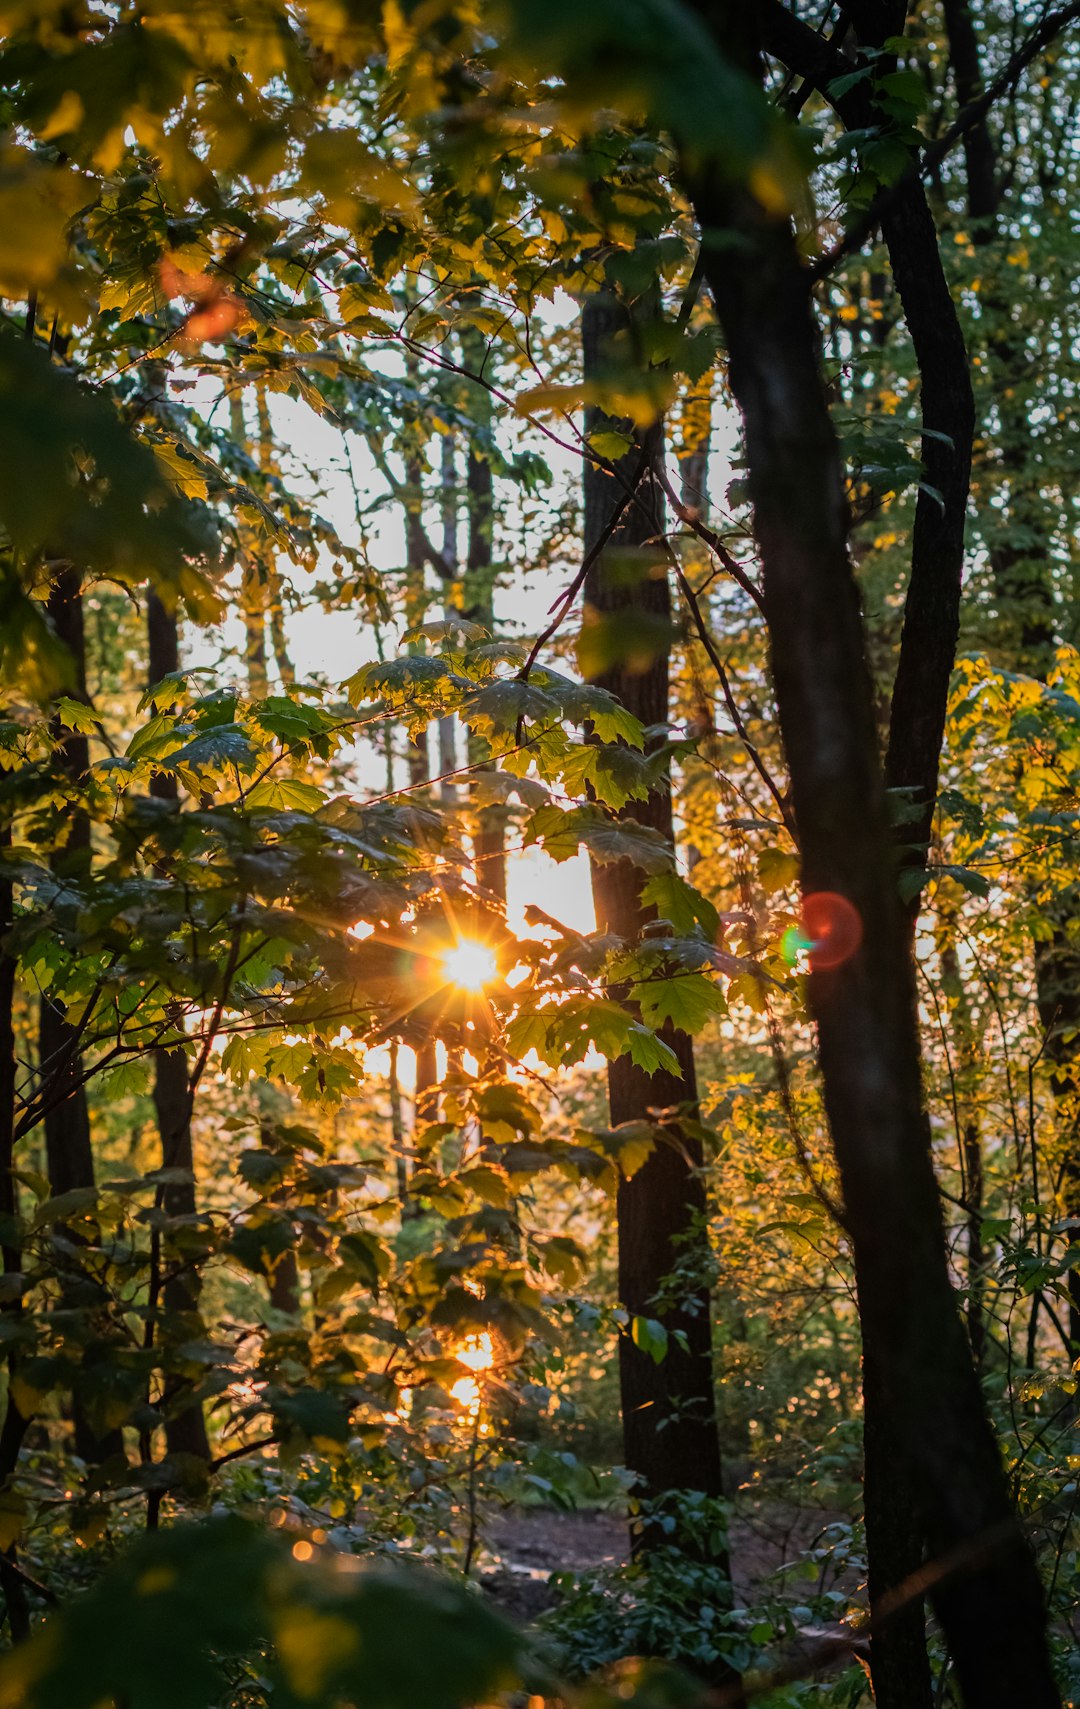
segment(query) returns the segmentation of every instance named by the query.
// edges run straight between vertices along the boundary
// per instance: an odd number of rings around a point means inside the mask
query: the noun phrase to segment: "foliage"
[[[613,1246],[619,1187],[681,1133],[705,1154],[718,1407],[737,1518],[762,1494],[821,1517],[841,1586],[812,1618],[859,1616],[859,1341],[849,1240],[830,1212],[837,1193],[806,1002],[798,870],[741,448],[677,159],[691,156],[822,255],[961,105],[937,7],[825,93],[770,65],[764,93],[728,62],[688,5],[430,4],[61,5],[5,0],[1,56],[0,313],[0,1123],[4,1431],[0,1435],[0,1581],[15,1649],[0,1673],[10,1703],[476,1702],[511,1686],[561,1692],[471,1589],[494,1503],[621,1501],[613,1373],[628,1348],[669,1370],[679,1303],[698,1279],[678,1267],[646,1315],[621,1310]],[[971,358],[979,408],[962,632],[931,844],[904,850],[903,898],[917,895],[925,1082],[954,1276],[1019,1504],[1036,1537],[1066,1677],[1077,1583],[1072,1422],[1076,1241],[1078,641],[1075,606],[1075,40],[1038,54],[989,117],[1005,203],[993,221],[973,214],[961,148],[934,166],[932,214]],[[924,475],[921,369],[886,253],[870,231],[819,274],[815,297],[883,726]],[[725,1569],[676,1498],[678,1537],[607,1574],[566,1575],[550,1629],[575,1675],[640,1654],[768,1671],[807,1622],[782,1573],[746,1613],[731,1609]],[[574,648],[583,457],[612,476],[663,412],[670,507],[650,564],[679,590],[673,619],[585,621]],[[599,1060],[680,1076],[676,1034],[693,1036],[703,1100],[613,1126],[598,1086]],[[642,933],[580,931],[564,917],[582,857],[631,880],[649,917]],[[587,678],[670,654],[673,703],[648,724]],[[574,304],[602,288],[633,310],[602,374],[582,377]],[[492,837],[509,874],[554,870],[551,891],[508,910],[492,877]],[[990,76],[1011,50],[1012,14],[992,2],[973,7]],[[85,1108],[89,1174],[59,1184],[56,1134]],[[776,1702],[857,1702],[862,1675],[796,1682]],[[494,966],[477,991],[448,976],[446,955],[476,939]],[[693,457],[728,440],[727,478],[693,499]],[[148,620],[180,633],[177,661],[151,679]],[[847,131],[833,104],[871,91],[874,124]],[[69,1027],[64,1051],[42,1056],[42,1006]],[[532,606],[538,585],[558,620],[534,648]],[[75,573],[83,658],[57,591]],[[670,787],[675,840],[643,820]],[[585,440],[580,406],[602,408],[609,426]],[[641,1677],[643,1701],[686,1688]],[[183,1437],[197,1411],[209,1452]]]

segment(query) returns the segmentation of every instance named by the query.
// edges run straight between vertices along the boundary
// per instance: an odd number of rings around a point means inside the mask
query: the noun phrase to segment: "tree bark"
[[[896,895],[893,835],[889,824],[857,593],[849,558],[841,465],[818,363],[809,287],[788,221],[763,209],[746,190],[684,150],[683,173],[703,234],[704,267],[728,346],[732,389],[743,418],[776,693],[802,855],[804,894],[837,894],[857,911],[862,942],[843,965],[808,977],[825,1099],[855,1258],[864,1338],[873,1382],[896,1419],[930,1549],[932,1594],[969,1709],[1059,1703],[1047,1652],[1040,1581],[1014,1513],[949,1278],[922,1091],[914,982],[908,930]],[[712,22],[720,45],[759,82],[760,69],[747,15],[723,8]]]
[[[667,1356],[658,1364],[626,1334],[620,1339],[620,1380],[625,1460],[644,1494],[654,1499],[679,1490],[697,1490],[718,1497],[723,1489],[713,1381],[705,1194],[700,1140],[680,1124],[678,1111],[695,1112],[697,1094],[692,1041],[669,1026],[663,1035],[678,1059],[682,1078],[665,1071],[649,1076],[624,1056],[608,1065],[611,1124],[662,1118],[666,1134],[642,1168],[619,1186],[617,1206],[619,1297],[629,1316],[661,1318],[669,1333]],[[662,498],[649,470],[610,543],[590,571],[585,584],[586,606],[599,616],[629,609],[651,619],[670,617],[670,593],[664,561],[641,550],[663,529]],[[651,916],[639,899],[646,875],[629,861],[592,865],[598,928],[634,944]],[[669,672],[667,651],[660,651],[644,671],[617,664],[595,678],[647,726],[665,726],[669,716]],[[601,293],[585,301],[582,325],[585,376],[603,369],[611,340],[626,318],[613,296]],[[584,480],[584,548],[590,553],[603,535],[622,490],[611,476],[587,461]],[[623,814],[673,840],[671,786],[666,782],[643,802],[629,803]],[[666,1278],[683,1268],[689,1273],[676,1304],[664,1310],[656,1303]],[[617,466],[623,480],[631,481],[641,462],[642,437]],[[586,435],[594,433],[608,420],[595,409],[586,412]],[[661,454],[662,428],[649,429],[647,444],[654,458]],[[636,579],[627,575],[627,551],[639,554]]]
[[[43,1118],[48,1178],[53,1195],[96,1185],[87,1097],[81,1081],[83,1066],[77,1027],[68,1019],[65,1009],[46,992],[41,997],[39,1023],[39,1072],[46,1098]],[[68,563],[56,574],[48,600],[49,618],[72,661],[74,698],[86,700],[84,616],[80,572]],[[67,817],[68,835],[65,844],[55,852],[50,863],[57,878],[84,879],[90,871],[91,837],[89,817],[82,808],[73,808]],[[89,744],[86,735],[66,727],[57,714],[50,723],[57,746],[56,761],[73,792],[81,788],[90,769]],[[98,1435],[91,1426],[83,1400],[75,1394],[72,1409],[76,1452],[88,1463],[99,1463],[123,1451],[123,1436],[117,1429]],[[89,1308],[88,1289],[96,1287],[80,1267],[68,1280],[78,1288],[80,1307]],[[100,1309],[108,1311],[108,1295],[100,1289]]]
[[[181,1049],[158,1048],[154,1052],[155,1083],[153,1096],[161,1143],[163,1168],[185,1170],[192,1179],[162,1184],[160,1202],[168,1218],[195,1222],[197,1211],[187,1054]],[[166,1440],[169,1452],[194,1455],[208,1461],[212,1455],[202,1407],[198,1400],[183,1404],[191,1386],[181,1377],[172,1374],[165,1380]],[[175,611],[168,611],[152,588],[147,595],[148,668],[151,686],[179,670],[179,641]],[[198,1307],[201,1278],[193,1267],[181,1275],[172,1270],[165,1277],[161,1294],[167,1320],[179,1331],[186,1327],[193,1339],[202,1333]],[[171,773],[158,772],[151,780],[151,793],[159,800],[178,803],[178,783]]]
[[[901,866],[924,867],[931,836],[950,682],[959,632],[966,518],[975,422],[974,402],[963,332],[942,265],[935,223],[922,183],[916,178],[886,206],[881,228],[920,374],[923,481],[918,490],[900,648],[891,697],[884,783],[905,801],[895,832]],[[865,1512],[871,1602],[877,1603],[919,1571],[925,1551],[917,1504],[905,1498],[899,1481],[908,1460],[874,1367],[875,1352],[864,1345]],[[851,16],[844,57],[815,31],[793,19],[778,3],[767,8],[764,31],[769,48],[831,100],[848,129],[888,127],[890,119],[876,109],[870,83],[857,84],[838,98],[831,91],[864,47],[880,56],[885,40],[903,31],[905,9],[891,0],[871,0]],[[873,1634],[870,1662],[879,1709],[930,1709],[934,1690],[926,1651],[922,1599],[913,1597]],[[919,910],[918,890],[908,903],[908,924],[913,938]],[[889,67],[879,57],[874,68],[880,73]]]
[[[17,1225],[19,1211],[17,1185],[12,1171],[15,1117],[17,1065],[13,1019],[16,968],[14,958],[7,953],[6,940],[14,922],[14,886],[0,865],[0,1235],[4,1276],[22,1272],[22,1254]],[[7,1353],[8,1388],[4,1420],[0,1430],[0,1491],[7,1488],[15,1472],[29,1420],[23,1416],[12,1391],[12,1379],[18,1366],[18,1356],[13,1345]],[[18,1572],[18,1544],[12,1543],[0,1557],[0,1586],[6,1606],[13,1644],[22,1641],[30,1635],[30,1610],[25,1586]],[[11,842],[10,824],[0,829],[0,855],[9,849]],[[20,1301],[4,1301],[3,1312],[8,1315],[21,1313]]]

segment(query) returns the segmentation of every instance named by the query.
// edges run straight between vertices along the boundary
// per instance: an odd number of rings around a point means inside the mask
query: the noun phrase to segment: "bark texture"
[[[78,1026],[69,1019],[64,1008],[46,992],[41,997],[39,1021],[39,1060],[48,1179],[53,1195],[95,1185],[95,1173]],[[58,637],[67,648],[71,662],[74,699],[87,699],[84,615],[80,572],[68,563],[56,574],[48,601],[49,618]],[[68,839],[52,858],[52,869],[59,879],[81,880],[88,874],[91,860],[91,830],[87,813],[77,807],[68,814]],[[123,1451],[122,1433],[114,1430],[98,1434],[91,1424],[83,1399],[76,1393],[72,1409],[76,1453],[88,1463],[99,1463]],[[57,743],[56,762],[74,792],[82,787],[90,766],[88,738],[53,717],[51,730]],[[71,1258],[66,1282],[71,1306],[89,1313],[109,1310],[108,1292]],[[84,1368],[103,1354],[84,1356]]]
[[[619,1345],[625,1461],[653,1498],[681,1488],[721,1494],[721,1460],[714,1399],[701,1142],[680,1126],[677,1111],[694,1108],[697,1096],[692,1041],[671,1027],[663,1035],[679,1060],[681,1079],[667,1072],[647,1075],[624,1056],[608,1066],[611,1125],[650,1118],[654,1111],[670,1112],[667,1137],[634,1176],[620,1185],[617,1204],[619,1296],[630,1316],[662,1317],[669,1331],[668,1355],[659,1364],[624,1335]],[[629,609],[652,621],[670,619],[670,591],[663,558],[644,550],[664,526],[660,490],[647,470],[636,498],[585,581],[585,605],[600,617]],[[599,929],[634,943],[650,917],[639,898],[646,875],[629,861],[593,866],[593,889]],[[666,725],[669,714],[668,657],[662,649],[644,671],[617,664],[596,678],[647,726]],[[612,339],[626,321],[613,297],[600,294],[585,301],[582,326],[585,375],[603,370]],[[601,539],[622,492],[618,479],[586,462],[584,547],[588,554]],[[642,801],[628,804],[624,814],[672,839],[672,804],[669,784]],[[665,1280],[682,1267],[688,1274],[675,1291],[681,1303],[665,1311],[656,1304]],[[620,480],[632,481],[641,463],[641,439],[617,465]],[[586,433],[595,432],[607,418],[587,411]],[[660,427],[650,430],[649,441],[658,456],[662,444]],[[678,1330],[686,1336],[684,1347],[673,1337]]]
[[[164,1168],[184,1170],[191,1179],[163,1184],[160,1193],[161,1205],[168,1218],[194,1226],[198,1215],[192,1135],[192,1098],[189,1089],[187,1054],[181,1049],[157,1048],[154,1053],[155,1081],[153,1095]],[[202,1406],[190,1396],[190,1384],[175,1374],[167,1378],[163,1397],[166,1410],[166,1441],[170,1453],[187,1453],[209,1461],[211,1453]],[[148,665],[151,685],[179,670],[179,641],[175,611],[167,610],[152,589],[147,594]],[[182,1271],[174,1268],[165,1275],[161,1294],[167,1320],[177,1340],[187,1331],[192,1340],[202,1333],[198,1310],[200,1287],[197,1267]],[[151,793],[160,801],[177,803],[179,790],[173,774],[157,773],[151,781]]]

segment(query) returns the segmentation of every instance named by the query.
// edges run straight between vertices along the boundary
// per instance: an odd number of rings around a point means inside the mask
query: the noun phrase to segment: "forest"
[[[1080,1686],[1080,0],[0,0],[0,1709],[1064,1709]]]

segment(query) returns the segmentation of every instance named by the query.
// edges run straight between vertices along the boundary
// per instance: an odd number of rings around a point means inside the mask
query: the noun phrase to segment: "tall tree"
[[[773,675],[801,851],[804,895],[826,895],[858,917],[859,945],[840,966],[812,971],[809,981],[825,1100],[855,1259],[867,1366],[897,1420],[931,1554],[932,1593],[968,1705],[1059,1702],[1046,1648],[1041,1590],[1033,1561],[1016,1520],[949,1279],[921,1082],[920,1051],[909,935],[896,890],[895,865],[858,599],[847,548],[848,523],[840,461],[818,359],[808,272],[800,261],[789,221],[683,140],[683,171],[703,233],[703,263],[728,348],[732,389],[743,419],[756,535],[761,553]],[[761,84],[759,49],[751,16],[714,7],[710,24],[721,51]]]
[[[193,1098],[189,1085],[189,1057],[182,1047],[163,1046],[154,1049],[154,1103],[160,1138],[163,1169],[180,1172],[180,1178],[164,1181],[159,1192],[161,1207],[169,1219],[194,1227],[198,1214],[192,1132]],[[201,1404],[189,1394],[191,1385],[175,1374],[166,1379],[163,1398],[166,1414],[166,1439],[170,1453],[192,1454],[209,1461],[210,1447]],[[148,673],[151,687],[180,669],[179,640],[176,612],[167,608],[153,588],[147,594]],[[198,1268],[194,1265],[167,1271],[160,1296],[175,1340],[196,1339],[200,1331],[198,1308],[200,1290]],[[159,771],[151,778],[151,793],[157,800],[175,809],[179,799],[179,786],[172,772]]]
[[[669,1023],[662,1033],[681,1070],[646,1073],[625,1054],[609,1064],[608,1087],[611,1123],[659,1121],[658,1143],[645,1164],[619,1187],[617,1206],[619,1298],[631,1318],[662,1319],[668,1334],[666,1357],[658,1361],[629,1334],[620,1338],[620,1382],[625,1462],[651,1498],[686,1489],[721,1495],[722,1471],[713,1382],[706,1214],[702,1145],[694,1124],[697,1094],[692,1040]],[[611,472],[587,460],[584,477],[584,548],[591,565],[584,586],[586,624],[616,621],[620,636],[638,619],[651,661],[642,669],[640,649],[632,648],[595,674],[595,682],[617,696],[658,741],[669,717],[670,590],[664,560],[657,547],[664,528],[662,495],[652,471],[662,454],[662,425],[634,434],[634,443]],[[655,914],[640,900],[646,874],[629,859],[592,866],[598,928],[634,945]],[[612,368],[616,336],[629,332],[630,319],[612,291],[604,290],[586,297],[581,320],[585,380],[594,382]],[[673,841],[671,782],[666,775],[644,802],[630,802],[622,814]],[[586,411],[586,437],[616,426],[595,406]],[[628,483],[637,485],[614,531],[611,524]],[[672,1304],[665,1283],[678,1276]]]
[[[48,1177],[53,1195],[95,1186],[95,1171],[78,1023],[68,1016],[65,1006],[47,990],[41,995],[39,1026],[39,1067]],[[50,864],[58,882],[86,880],[91,865],[91,831],[89,814],[79,802],[90,768],[89,743],[86,734],[67,725],[59,711],[51,719],[56,763],[75,802],[65,819],[66,834],[53,853]],[[56,570],[48,601],[49,618],[69,657],[73,698],[87,701],[84,614],[81,572],[66,562]],[[99,1462],[123,1451],[123,1438],[118,1430],[99,1432],[92,1426],[84,1401],[77,1392],[72,1402],[76,1450],[86,1462]],[[89,1292],[95,1294],[99,1311],[108,1312],[108,1297],[97,1282],[92,1281],[74,1257],[68,1267],[67,1288],[74,1291],[84,1309],[90,1309]]]

